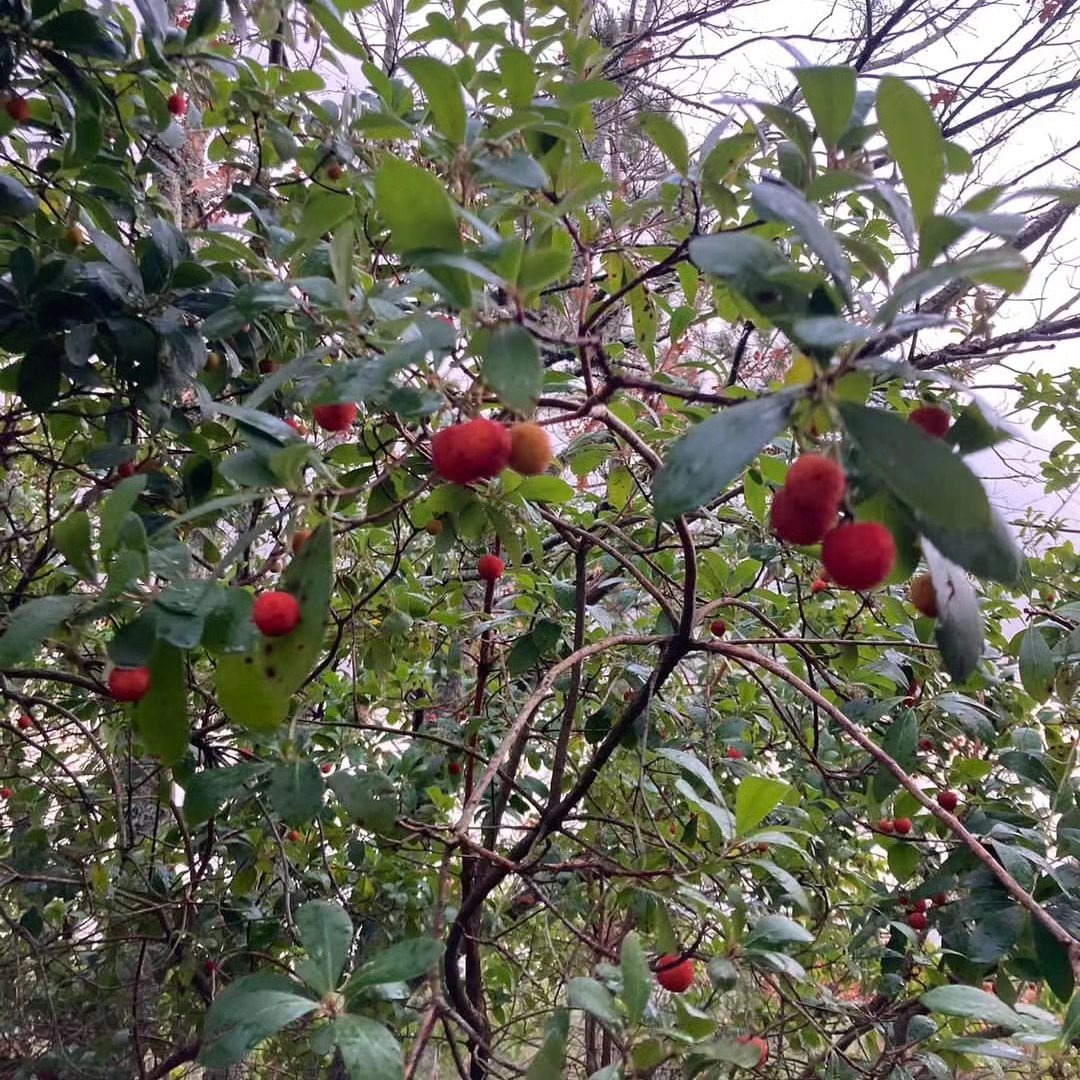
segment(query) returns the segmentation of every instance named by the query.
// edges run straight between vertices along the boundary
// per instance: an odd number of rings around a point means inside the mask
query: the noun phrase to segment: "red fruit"
[[[5,104],[6,111],[10,118],[18,124],[27,122],[30,118],[30,105],[27,99],[19,95],[12,95],[7,100]]]
[[[741,750],[735,747],[728,747],[725,752],[726,757],[731,760],[743,760],[745,756]]]
[[[439,518],[433,518],[426,523],[424,528],[427,533],[432,536],[440,536],[444,530],[444,524]]]
[[[784,487],[791,502],[805,510],[828,507],[835,511],[843,498],[845,487],[845,477],[842,467],[830,458],[815,454],[805,454],[793,463],[787,474]]]
[[[284,423],[290,427],[299,435],[304,436],[305,430],[298,420],[292,417],[284,418]]]
[[[300,831],[294,828],[289,831],[286,838],[291,842],[299,842],[302,838]]]
[[[822,561],[832,580],[843,587],[861,591],[876,588],[887,579],[895,563],[896,549],[892,535],[886,527],[876,522],[862,522],[839,525],[825,537],[822,550]]]
[[[257,597],[253,606],[252,620],[263,635],[271,637],[279,637],[292,632],[301,621],[301,609],[298,599],[290,593],[279,591],[270,591]]]
[[[908,917],[907,921],[909,926],[919,931],[925,930],[928,924],[927,915],[920,911],[913,911]]]
[[[342,167],[339,163],[334,162],[328,165],[326,169],[326,175],[329,180],[336,181],[342,177],[344,171]]]
[[[677,825],[673,822],[669,824],[668,831],[669,835],[674,837],[677,832]]]
[[[512,443],[510,434],[505,426],[485,418],[478,418],[442,429],[433,436],[431,446],[434,470],[443,480],[466,485],[478,480],[497,476],[509,463]]]
[[[894,822],[890,819],[883,819],[878,822],[877,828],[880,831],[887,834],[892,834],[894,831]]]
[[[893,825],[896,833],[900,835],[906,835],[910,833],[912,829],[912,823],[910,818],[902,818],[894,819]]]
[[[206,974],[211,975],[215,974],[219,970],[219,966],[218,962],[212,959],[207,959],[204,963],[203,967]]]
[[[956,810],[959,803],[959,796],[955,791],[949,790],[944,790],[937,794],[936,801],[941,808],[951,813]]]
[[[785,487],[777,491],[773,498],[770,514],[771,527],[776,536],[788,543],[804,546],[816,543],[823,539],[836,522],[838,510],[836,505],[831,503],[821,503],[813,505],[802,505],[792,499],[789,489]]]
[[[311,537],[313,530],[307,529],[300,529],[295,532],[291,541],[291,550],[293,554],[297,554],[301,550]]]
[[[928,901],[925,899],[918,899],[913,905],[913,911],[920,913],[925,913],[928,908]]]
[[[919,738],[918,745],[919,750],[926,752],[932,751],[935,747],[933,740],[927,737]]]
[[[742,1036],[737,1040],[739,1044],[756,1046],[760,1052],[759,1059],[755,1068],[759,1068],[766,1063],[769,1055],[769,1050],[767,1042],[761,1037],[757,1036]]]
[[[114,700],[126,702],[134,702],[143,698],[148,692],[151,685],[151,673],[147,667],[136,667],[134,668],[114,668],[108,677],[108,689]]]
[[[946,409],[936,405],[922,405],[913,410],[908,416],[908,421],[919,427],[927,434],[932,437],[941,438],[948,432],[952,419],[951,415]]]
[[[722,637],[726,632],[727,627],[725,621],[721,619],[715,619],[710,624],[710,630],[713,635],[717,637]]]
[[[553,458],[553,451],[550,439],[545,429],[534,422],[518,423],[510,428],[511,445],[509,463],[511,468],[523,475],[540,475],[545,471]]]
[[[337,432],[348,430],[355,421],[358,411],[357,405],[353,403],[315,405],[313,409],[314,420],[326,431]]]
[[[505,570],[505,562],[499,557],[492,554],[485,554],[478,560],[478,574],[481,579],[488,582],[497,581],[503,574]]]
[[[935,619],[938,615],[937,595],[930,574],[926,573],[918,576],[912,580],[909,586],[909,597],[913,605],[920,614]]]
[[[461,774],[462,770],[462,766],[460,762],[456,761],[451,761],[448,765],[448,771],[450,775],[457,776]]]
[[[321,767],[321,771],[323,775],[329,775],[333,770],[333,765],[330,763],[324,763]]]
[[[30,729],[33,725],[33,720],[28,714],[23,714],[18,717],[17,723],[19,728],[23,730]]]
[[[12,788],[8,786],[0,787],[0,799],[6,800],[12,798],[14,794],[14,792]]]
[[[678,956],[670,954],[664,954],[658,961],[656,973],[657,980],[661,987],[673,993],[684,993],[693,983],[695,972],[693,962],[689,957],[680,961]]]
[[[122,462],[117,468],[117,475],[121,478],[127,478],[135,474],[136,468],[133,462]]]
[[[179,92],[174,92],[167,100],[168,111],[174,116],[181,117],[186,114],[188,107],[188,103],[186,97]]]
[[[828,582],[823,579],[819,578],[813,581],[811,585],[811,591],[813,594],[817,594],[828,589]]]
[[[939,893],[934,896],[933,901],[935,907],[942,907],[948,904],[949,899],[946,893]]]
[[[276,369],[276,364],[270,358],[263,358],[258,363],[258,369],[260,373],[267,374],[271,373]]]

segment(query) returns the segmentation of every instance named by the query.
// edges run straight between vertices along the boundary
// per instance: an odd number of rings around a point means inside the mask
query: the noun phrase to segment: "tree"
[[[958,46],[981,6],[900,3],[836,10],[809,42],[794,31],[784,43],[805,60],[734,82],[716,66],[758,42],[755,5],[341,5],[175,9],[140,0],[135,9],[5,1],[0,10],[0,375],[3,488],[0,766],[4,1051],[16,1077],[292,1076],[557,1078],[1074,1076],[1080,1027],[1080,807],[1076,777],[1080,578],[1069,513],[1005,519],[972,467],[983,450],[1009,455],[1013,430],[978,390],[981,371],[1007,376],[1018,413],[1065,435],[1039,466],[1044,491],[1068,491],[1080,473],[1074,375],[1011,374],[1006,358],[1076,336],[1060,294],[1076,192],[1059,184],[1073,148],[1009,149],[1076,93],[1068,55],[1069,2],[1026,11],[1010,45]]]

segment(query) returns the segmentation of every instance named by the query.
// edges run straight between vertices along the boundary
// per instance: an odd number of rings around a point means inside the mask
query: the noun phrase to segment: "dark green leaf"
[[[432,172],[393,156],[387,156],[378,169],[375,179],[376,207],[389,228],[394,249],[404,254],[422,250],[461,251],[461,240],[455,211],[444,186]]]
[[[324,786],[318,767],[312,760],[298,759],[277,765],[270,774],[268,794],[275,812],[284,820],[291,824],[297,824],[308,821],[317,816],[322,805]]]
[[[771,440],[786,426],[793,404],[792,396],[781,393],[763,397],[733,406],[694,427],[670,448],[663,466],[654,476],[653,487],[654,512],[658,520],[669,520],[699,508],[721,493]]]
[[[382,773],[366,773],[352,774],[345,772],[336,772],[329,781],[329,785],[343,804],[353,821],[377,833],[387,833],[393,828],[398,810],[397,796],[393,784]]]
[[[1026,692],[1039,703],[1046,701],[1053,691],[1055,672],[1054,656],[1041,631],[1035,627],[1029,627],[1022,637],[1019,652],[1019,671],[1022,684]]]
[[[854,68],[834,66],[808,66],[795,69],[795,74],[819,132],[828,147],[835,147],[847,127],[856,99],[856,72]]]
[[[676,123],[666,115],[655,113],[644,113],[639,116],[638,123],[641,129],[649,140],[667,157],[682,176],[686,176],[689,170],[689,152],[686,136]]]
[[[34,34],[36,38],[50,43],[58,47],[66,53],[115,59],[123,55],[122,49],[99,19],[88,10],[68,9],[50,19],[35,29]]]
[[[221,23],[223,6],[222,0],[198,0],[187,28],[186,38],[187,44],[192,44],[203,38],[211,35]]]
[[[317,994],[324,995],[336,989],[346,964],[353,935],[353,927],[349,916],[339,904],[321,900],[313,900],[301,906],[296,915],[296,924],[302,946],[308,956],[298,968],[298,973]]]
[[[495,179],[511,186],[529,190],[543,189],[550,181],[542,166],[526,151],[518,149],[513,151],[507,156],[498,156],[490,154],[479,154],[474,159],[475,164],[484,172]]]
[[[394,1035],[383,1025],[365,1016],[347,1015],[336,1018],[333,1022],[333,1037],[352,1080],[401,1080],[404,1075],[404,1063],[402,1049]]]
[[[620,956],[620,965],[623,985],[622,997],[627,1013],[629,1023],[634,1026],[640,1022],[649,999],[653,983],[653,979],[639,937],[635,931],[630,931],[623,940]]]
[[[604,1025],[616,1031],[622,1028],[622,1020],[617,1011],[614,999],[609,991],[593,978],[578,977],[570,980],[567,985],[567,996],[570,1007],[584,1010]]]
[[[744,778],[740,781],[736,797],[735,821],[736,835],[745,838],[784,799],[790,789],[787,783],[772,778],[752,775]]]
[[[117,483],[103,504],[100,517],[99,541],[103,558],[111,553],[119,542],[122,528],[137,499],[147,487],[147,474],[137,474],[126,478]]]
[[[922,534],[944,555],[953,562],[979,577],[1014,586],[1020,580],[1023,564],[1023,556],[1010,529],[995,508],[991,507],[990,528],[962,529],[946,528],[932,522],[919,519],[919,528]]]
[[[931,1012],[977,1020],[989,1024],[1002,1026],[1012,1031],[1023,1029],[1029,1025],[1029,1021],[1015,1012],[997,997],[976,987],[955,985],[938,987],[923,994],[919,1000]]]
[[[61,354],[57,343],[48,337],[32,345],[19,366],[16,390],[24,404],[34,412],[47,412],[59,398],[61,384]]]
[[[53,532],[53,539],[58,549],[72,567],[76,569],[85,580],[93,580],[96,575],[96,566],[91,547],[91,529],[89,515],[84,511],[75,511],[56,523]]]
[[[428,938],[418,938],[399,941],[374,957],[359,968],[349,981],[345,993],[350,1002],[356,994],[368,987],[397,982],[407,982],[427,974],[438,961],[444,951],[441,942]]]
[[[401,64],[416,81],[422,90],[436,127],[451,143],[460,144],[464,143],[466,130],[466,113],[460,80],[453,68],[439,60],[428,56],[419,56],[405,59]]]
[[[180,760],[187,751],[189,736],[185,656],[184,651],[160,640],[149,663],[152,680],[149,692],[133,707],[133,723],[136,733],[148,750],[168,764],[173,764]]]
[[[771,914],[763,917],[755,923],[747,938],[747,944],[759,948],[793,943],[800,944],[811,944],[815,936],[803,927],[786,916]]]
[[[963,682],[974,672],[982,655],[984,643],[982,619],[974,589],[964,573],[941,556],[930,542],[924,542],[923,548],[930,570],[938,602],[938,617],[935,627],[935,638],[947,671],[956,682]]]
[[[195,827],[213,816],[224,803],[244,792],[247,782],[265,773],[271,767],[265,763],[250,762],[227,767],[203,770],[195,775],[185,788],[184,813],[191,827]]]
[[[564,1009],[556,1009],[549,1020],[541,1049],[533,1059],[525,1075],[525,1080],[563,1080],[569,1030],[569,1012]]]
[[[529,332],[516,323],[504,323],[491,333],[483,350],[483,376],[486,383],[507,406],[524,415],[531,413],[540,394],[543,382],[543,367],[538,347]]]
[[[945,150],[941,130],[928,104],[917,90],[901,79],[886,75],[879,85],[876,102],[878,119],[889,144],[890,151],[899,168],[906,184],[915,216],[920,225],[931,216],[945,175]]]
[[[1068,952],[1037,919],[1031,918],[1031,927],[1037,961],[1049,988],[1062,1003],[1068,1002],[1074,991],[1074,976]]]
[[[31,659],[45,640],[68,620],[88,598],[81,596],[66,595],[43,597],[25,602],[8,615],[3,632],[0,636],[0,668],[7,668]]]

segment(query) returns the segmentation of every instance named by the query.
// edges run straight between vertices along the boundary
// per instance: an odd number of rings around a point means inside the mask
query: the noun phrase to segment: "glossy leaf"
[[[917,221],[922,225],[931,215],[945,175],[945,150],[941,130],[927,102],[910,84],[893,76],[885,76],[879,85],[876,103],[878,118],[889,144],[889,148],[903,176]]]
[[[835,147],[847,127],[855,104],[856,88],[856,72],[854,68],[835,66],[807,66],[795,69],[795,74],[819,132],[828,147]]]
[[[321,995],[328,993],[336,988],[346,964],[353,935],[353,927],[349,916],[339,904],[327,901],[313,900],[301,906],[296,912],[296,925],[306,957],[297,972],[315,992]]]

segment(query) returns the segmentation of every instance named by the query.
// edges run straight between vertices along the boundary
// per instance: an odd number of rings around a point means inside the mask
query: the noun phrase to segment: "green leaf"
[[[285,977],[277,974],[261,973],[242,978],[226,987],[216,996],[207,1014],[198,1061],[206,1068],[222,1068],[241,1062],[252,1048],[297,1019],[316,1010],[320,1003],[301,995],[302,986]]]
[[[569,502],[573,497],[573,490],[569,484],[560,477],[545,475],[524,478],[519,486],[514,489],[514,494],[527,501],[533,502],[559,504]]]
[[[538,346],[530,333],[517,323],[505,323],[490,333],[483,349],[482,373],[484,380],[504,404],[525,416],[531,413],[540,394],[543,382],[543,366]]]
[[[464,144],[466,131],[466,113],[460,80],[452,67],[432,57],[418,56],[403,60],[402,65],[415,80],[423,92],[436,127],[448,140],[456,144]]]
[[[690,752],[677,749],[664,747],[658,748],[656,752],[679,766],[700,780],[710,792],[719,804],[724,801],[715,778],[706,765],[696,756]]]
[[[756,922],[747,938],[747,945],[752,945],[757,948],[793,943],[802,944],[811,944],[815,936],[799,924],[783,915],[771,914],[763,917]]]
[[[622,94],[622,90],[614,83],[604,79],[594,78],[573,82],[564,82],[557,85],[555,90],[559,104],[565,108],[569,108],[599,100],[609,100],[617,98]]]
[[[777,220],[791,225],[811,250],[818,255],[846,298],[850,299],[851,283],[851,268],[835,233],[822,224],[817,210],[798,189],[784,182],[769,181],[756,184],[752,189],[752,205],[763,220]]]
[[[1049,988],[1062,1003],[1068,1002],[1074,991],[1075,983],[1072,967],[1068,953],[1061,945],[1038,920],[1031,918],[1030,922],[1036,957],[1041,972]]]
[[[205,37],[210,36],[217,28],[221,22],[223,5],[221,0],[198,0],[187,28],[186,42],[190,45]]]
[[[855,104],[856,94],[856,72],[854,68],[835,66],[808,66],[795,69],[795,75],[819,132],[827,146],[834,149],[846,129]]]
[[[34,38],[57,46],[66,53],[115,59],[123,56],[123,51],[118,41],[114,40],[100,19],[87,10],[77,9],[67,9],[34,29]]]
[[[297,231],[297,239],[315,240],[334,230],[338,225],[349,217],[355,206],[353,199],[349,193],[313,188],[304,207]]]
[[[634,1026],[641,1021],[651,993],[653,979],[639,937],[635,931],[630,931],[623,940],[620,956],[620,965],[623,985],[622,998],[626,1008],[629,1023]]]
[[[974,672],[982,655],[984,644],[982,617],[974,589],[965,575],[940,555],[931,543],[924,539],[923,550],[927,560],[938,599],[938,616],[935,626],[935,636],[945,668],[956,682],[963,682]]]
[[[536,190],[546,187],[550,181],[543,167],[525,150],[516,149],[506,156],[498,156],[490,154],[477,154],[473,160],[477,167],[496,180],[509,185],[527,190]]]
[[[293,703],[292,697],[316,662],[323,643],[325,624],[332,588],[332,541],[329,525],[323,524],[316,529],[312,536],[290,563],[282,579],[282,587],[298,596],[301,607],[301,622],[290,634],[276,638],[262,638],[246,653],[226,653],[220,657],[216,673],[217,701],[226,714],[237,725],[260,731],[272,731],[285,719]]]
[[[345,990],[346,997],[351,1001],[355,995],[368,987],[397,982],[407,982],[427,974],[442,956],[443,944],[431,938],[403,939],[377,955],[360,967],[350,979]]]
[[[103,559],[112,553],[119,541],[124,524],[136,501],[145,489],[148,481],[147,474],[137,474],[119,481],[112,490],[102,506],[100,517],[99,542]]]
[[[894,413],[841,401],[838,407],[845,427],[859,451],[860,461],[902,502],[924,519],[949,527],[971,530],[989,529],[991,522],[990,507],[982,484],[962,459],[941,440],[932,437]]]
[[[24,602],[8,615],[5,628],[0,637],[0,668],[8,668],[32,658],[42,643],[56,630],[66,622],[87,599],[83,596],[66,595],[44,597]]]
[[[914,845],[904,842],[895,842],[889,846],[887,856],[888,865],[891,872],[900,884],[909,881],[916,872],[920,864],[920,855],[918,850]]]
[[[133,724],[136,734],[151,753],[159,757],[167,764],[174,764],[182,758],[187,751],[189,737],[185,653],[180,649],[163,641],[159,641],[149,663],[152,681],[149,692],[133,706]]]
[[[301,944],[307,955],[306,960],[298,967],[298,973],[317,994],[324,995],[335,990],[346,964],[353,935],[353,927],[349,916],[339,904],[322,900],[313,900],[301,906],[296,913],[296,924]]]
[[[777,881],[794,902],[807,914],[811,914],[811,907],[809,899],[805,890],[795,877],[785,869],[768,860],[753,859],[749,862],[763,870]]]
[[[537,76],[532,59],[527,52],[515,46],[506,46],[498,53],[498,64],[507,98],[514,109],[525,109],[531,104],[537,81]]]
[[[540,1050],[530,1064],[525,1076],[525,1080],[563,1080],[569,1030],[569,1012],[564,1009],[556,1009],[548,1021],[544,1041]]]
[[[401,1080],[404,1075],[404,1061],[401,1047],[392,1032],[379,1022],[364,1016],[349,1015],[336,1018],[332,1024],[333,1037],[348,1070],[351,1080]]]
[[[654,477],[652,490],[655,516],[660,521],[670,520],[703,506],[722,492],[754,458],[787,424],[794,398],[781,392],[728,407],[715,416],[695,426],[669,449],[664,464]]]
[[[1080,1037],[1080,993],[1077,993],[1073,998],[1067,1011],[1061,1037],[1062,1046],[1067,1046],[1076,1039]]]
[[[377,833],[388,833],[394,826],[398,808],[396,791],[391,781],[384,774],[373,772],[354,774],[338,771],[330,778],[329,785],[343,804],[353,821]]]
[[[369,59],[368,52],[362,41],[354,32],[344,25],[337,13],[332,9],[331,5],[323,0],[308,0],[306,7],[314,16],[320,27],[324,30],[334,47],[349,56],[363,60]]]
[[[739,784],[736,796],[735,817],[736,836],[746,837],[784,798],[790,789],[789,784],[771,778],[758,776],[746,776]]]
[[[375,175],[375,193],[376,207],[389,228],[394,249],[403,254],[423,250],[460,251],[462,246],[455,210],[442,182],[429,170],[411,164],[395,156],[386,156]]]
[[[299,759],[276,766],[270,774],[268,794],[273,808],[282,819],[291,824],[309,821],[318,815],[322,805],[324,786],[318,767],[313,761]]]
[[[583,1010],[606,1026],[616,1031],[622,1028],[622,1021],[616,1009],[614,998],[604,986],[592,978],[576,977],[567,982],[567,996],[570,1007]]]
[[[1010,529],[996,509],[991,507],[990,528],[962,529],[946,528],[932,522],[919,520],[919,528],[923,535],[948,559],[979,577],[1014,586],[1020,581],[1023,564],[1023,556]]]
[[[91,547],[91,528],[89,516],[86,511],[79,510],[70,514],[55,525],[53,531],[53,540],[57,548],[73,568],[77,570],[83,579],[91,581],[96,577],[96,566]]]
[[[185,817],[192,828],[208,820],[228,800],[244,793],[247,782],[267,772],[270,764],[255,762],[246,762],[231,766],[204,770],[194,775],[186,787],[183,807]]]
[[[61,354],[54,340],[46,338],[33,344],[19,365],[16,390],[25,405],[34,412],[44,413],[51,409],[59,397],[61,385]]]
[[[937,987],[920,996],[921,1003],[932,1012],[976,1020],[989,1024],[1002,1026],[1012,1030],[1020,1030],[1030,1025],[1028,1019],[1020,1015],[994,995],[973,986],[952,985]]]
[[[1032,625],[1022,636],[1019,653],[1019,671],[1021,682],[1026,692],[1037,701],[1041,703],[1047,700],[1053,692],[1055,673],[1055,663],[1053,654],[1041,631]]]
[[[739,232],[696,237],[689,244],[690,259],[698,269],[727,281],[732,287],[752,301],[762,293],[774,290],[775,275],[794,270],[772,244],[755,235]]]
[[[682,176],[686,176],[689,170],[689,152],[686,136],[679,126],[666,115],[654,113],[644,113],[637,118],[639,126],[648,139],[667,157]]]
[[[879,85],[876,101],[877,115],[893,157],[899,167],[907,188],[916,220],[920,225],[932,215],[937,197],[945,176],[945,147],[941,130],[928,104],[919,92],[904,80],[886,75]]]

